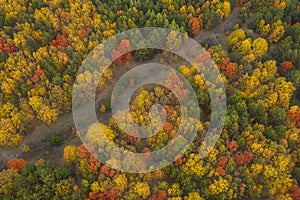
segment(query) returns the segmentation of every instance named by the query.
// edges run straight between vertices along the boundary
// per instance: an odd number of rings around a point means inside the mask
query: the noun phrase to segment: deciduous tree
[[[11,159],[7,161],[6,166],[6,167],[10,169],[14,169],[20,171],[23,169],[26,164],[26,161],[24,159],[20,158],[13,158],[15,159]]]

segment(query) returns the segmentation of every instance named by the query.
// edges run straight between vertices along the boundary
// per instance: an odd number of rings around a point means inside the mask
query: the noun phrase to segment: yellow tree
[[[230,48],[234,47],[236,45],[240,42],[244,41],[246,37],[245,32],[244,33],[243,29],[239,29],[235,31],[231,33],[231,34],[228,39],[227,43]]]
[[[71,95],[68,91],[68,90],[63,89],[60,85],[54,85],[49,89],[51,89],[51,93],[49,95],[49,100],[51,103],[51,107],[56,108],[61,114],[63,111],[67,111],[70,110],[71,106]]]
[[[0,172],[0,195],[7,195],[11,194],[13,187],[14,180],[20,176],[20,175],[17,170],[12,169],[8,169]]]
[[[289,107],[291,98],[296,88],[294,87],[292,82],[287,82],[286,83],[285,78],[281,77],[281,78],[276,79],[275,84],[275,90],[278,94],[278,104],[284,108],[284,109],[288,109]]]
[[[56,195],[61,196],[59,197],[63,197],[66,196],[72,192],[73,188],[73,187],[75,183],[73,178],[69,178],[67,179],[63,179],[59,181],[56,185],[56,192],[55,190]]]
[[[266,23],[265,20],[260,20],[259,24],[258,25],[258,29],[262,37],[267,37],[269,34],[271,27],[270,29],[270,24],[264,24]]]
[[[63,157],[65,161],[66,160],[68,162],[75,162],[77,159],[77,147],[75,146],[69,146],[71,145],[67,146],[64,149],[64,153]]]
[[[221,177],[220,177],[216,180],[214,180],[214,183],[210,184],[209,187],[210,194],[215,195],[217,195],[223,192],[226,192],[229,188],[229,184],[227,180]]]
[[[37,111],[37,118],[42,121],[42,122],[48,124],[49,126],[52,122],[56,121],[56,120],[58,116],[58,111],[55,109],[48,107],[50,106],[44,105],[43,105],[40,110]]]
[[[281,20],[280,20],[276,21],[276,22],[272,24],[271,29],[272,29],[270,34],[268,38],[271,41],[275,43],[277,43],[283,36],[285,32],[285,29],[283,25]]]
[[[173,183],[175,184],[172,184],[170,188],[168,190],[168,195],[173,196],[173,197],[180,196],[182,195],[182,191],[179,184],[177,183]]]
[[[202,198],[198,192],[191,192],[187,195],[189,196],[185,196],[184,199],[185,200],[204,200],[204,198]]]
[[[207,173],[208,169],[204,164],[204,161],[200,159],[200,157],[196,154],[191,154],[189,158],[186,163],[182,166],[182,170],[185,174],[190,175],[196,175],[200,177],[202,177]]]
[[[177,31],[171,31],[167,37],[166,39],[166,43],[168,48],[173,51],[177,50],[181,47],[182,43],[182,39],[179,34],[178,36],[176,32]]]
[[[138,194],[141,199],[147,199],[147,198],[150,194],[150,189],[149,185],[145,182],[138,182],[134,187],[134,192]]]
[[[224,12],[225,18],[228,18],[230,14],[231,10],[231,6],[229,1],[227,0],[225,0],[224,3],[223,7],[224,5]]]
[[[239,47],[238,48],[239,55],[240,54],[244,56],[249,55],[251,52],[252,54],[252,42],[251,38],[248,38],[246,39],[240,43]]]
[[[20,110],[12,104],[8,102],[0,106],[0,145],[5,146],[13,146],[11,147],[18,146],[21,142],[22,138],[22,134],[26,132],[27,130],[26,125],[27,127],[28,121],[29,119],[30,121],[30,115],[28,112],[28,118],[27,115],[24,111]]]
[[[113,181],[115,183],[116,187],[120,192],[124,192],[125,190],[126,188],[127,190],[128,185],[127,187],[128,181],[127,183],[127,178],[124,174],[120,174],[116,176]]]
[[[16,81],[10,78],[5,78],[7,79],[2,82],[0,83],[2,83],[1,87],[3,94],[8,96],[8,97],[12,95],[14,93],[15,89],[15,85]]]
[[[262,38],[258,38],[253,41],[252,46],[253,53],[257,59],[261,59],[260,58],[267,53],[268,49],[268,44],[266,40]]]

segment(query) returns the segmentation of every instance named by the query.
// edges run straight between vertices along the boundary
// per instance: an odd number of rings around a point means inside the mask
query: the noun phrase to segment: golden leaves
[[[182,39],[179,34],[178,36],[176,32],[177,31],[171,31],[167,37],[166,40],[166,44],[168,48],[172,51],[176,51],[177,50],[181,47],[182,43]]]
[[[217,195],[223,192],[226,192],[229,188],[229,184],[227,180],[221,177],[218,178],[218,179],[214,181],[214,183],[209,185],[209,190],[212,195]]]

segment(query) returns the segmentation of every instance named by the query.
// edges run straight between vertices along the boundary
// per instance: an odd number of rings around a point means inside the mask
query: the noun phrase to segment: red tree
[[[196,57],[194,61],[197,65],[198,64],[209,65],[211,62],[211,53],[214,53],[211,51],[206,52],[202,53],[197,56]]]
[[[39,82],[41,77],[44,73],[42,69],[37,69],[34,73],[33,77],[30,79],[35,83]]]
[[[287,116],[291,121],[295,123],[296,126],[300,126],[300,108],[298,108],[296,112],[291,113],[290,111],[287,115]]]
[[[241,165],[245,164],[250,163],[253,158],[253,153],[251,151],[247,151],[243,153],[239,153],[234,156],[234,160],[237,164]]]
[[[293,69],[293,63],[288,61],[285,61],[280,64],[281,68],[282,75],[286,75],[287,72]]]
[[[104,191],[104,193],[95,193],[93,192],[89,193],[89,195],[87,199],[90,200],[115,200],[120,198],[120,193],[118,193],[115,189],[112,189]]]
[[[170,132],[173,128],[173,127],[172,123],[168,122],[166,122],[163,127],[163,128],[166,133],[170,133]]]
[[[7,168],[11,169],[15,169],[19,171],[21,171],[24,167],[26,165],[26,161],[24,159],[20,158],[13,158],[15,159],[11,159],[7,161],[6,166]]]
[[[151,150],[149,148],[145,147],[141,152],[142,153],[144,153],[144,159],[147,160],[151,160],[152,156],[151,154]]]
[[[164,108],[166,112],[166,114],[168,117],[173,114],[174,110],[174,108],[168,105],[165,105]]]
[[[220,68],[229,79],[233,78],[237,73],[238,69],[238,65],[236,63],[230,62],[230,61],[228,58],[220,62]]]
[[[199,33],[200,25],[199,20],[197,18],[192,18],[190,21],[191,26],[192,24],[192,31],[193,35],[197,35]]]
[[[289,189],[289,193],[291,197],[295,200],[300,200],[300,188],[296,185],[294,185]]]
[[[132,58],[131,49],[130,41],[128,40],[123,39],[120,43],[117,49],[112,50],[111,52],[111,56],[114,61],[118,64],[122,64],[130,62]]]
[[[70,40],[69,40],[67,32],[63,31],[62,33],[58,34],[56,38],[51,41],[51,45],[56,47],[60,49],[64,49],[69,46],[70,42]]]
[[[227,161],[228,161],[227,157],[223,156],[219,157],[219,158],[217,162],[216,169],[216,170],[219,174],[224,175],[225,175],[225,169],[227,165]]]
[[[176,155],[174,159],[175,162],[175,166],[178,166],[183,164],[185,160],[185,158],[181,155]]]
[[[15,50],[15,46],[13,44],[9,44],[5,41],[6,40],[0,37],[0,53],[5,52],[3,53],[8,53],[8,54],[13,52]]]
[[[238,147],[238,143],[234,140],[233,140],[229,142],[226,143],[228,144],[226,144],[228,149],[232,152],[233,152],[237,151]]]
[[[88,160],[89,167],[89,171],[96,172],[100,167],[100,163],[90,152],[92,152],[92,149],[90,149],[90,151],[86,148],[92,148],[83,144],[78,147],[77,154],[78,158],[87,158]]]
[[[127,134],[127,139],[132,142],[136,142],[138,139],[138,137],[136,137],[131,134]]]
[[[166,87],[169,88],[174,88],[176,94],[178,94],[180,98],[184,98],[188,95],[189,91],[186,88],[184,83],[176,73],[170,73],[168,77],[167,78],[166,83]]]
[[[99,170],[100,164],[100,163],[94,156],[90,155],[88,160],[89,164],[89,170],[93,172],[97,172],[98,168]]]
[[[160,190],[157,194],[153,195],[148,199],[150,200],[163,200],[167,198],[167,194],[166,191]]]
[[[88,27],[85,27],[77,31],[78,36],[81,38],[87,37],[91,32],[93,30],[91,28],[87,26]]]
[[[100,174],[105,174],[106,176],[113,177],[116,173],[116,171],[112,169],[108,166],[107,165],[103,165],[100,170]]]
[[[84,146],[83,144],[79,146],[78,149],[77,154],[79,158],[87,158],[89,156],[89,152],[85,145]]]

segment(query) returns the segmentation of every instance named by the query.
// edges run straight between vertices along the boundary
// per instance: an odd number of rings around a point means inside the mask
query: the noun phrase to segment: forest
[[[68,200],[73,199],[100,200],[166,200],[198,200],[253,199],[300,200],[300,10],[300,2],[296,0],[119,0],[48,0],[0,0],[0,199],[7,200]],[[170,51],[149,48],[131,51],[134,46],[144,46],[143,34],[137,30],[134,43],[124,39],[106,43],[101,52],[115,61],[104,72],[98,84],[96,108],[99,124],[92,124],[86,134],[95,146],[104,143],[98,139],[97,131],[100,127],[110,141],[131,152],[146,153],[145,162],[127,163],[130,167],[138,166],[142,168],[154,158],[152,152],[161,149],[173,140],[187,141],[186,137],[176,137],[181,118],[179,101],[169,89],[157,84],[139,88],[131,100],[129,117],[137,124],[144,126],[150,122],[149,110],[155,104],[162,104],[168,119],[156,135],[144,139],[125,133],[118,125],[111,113],[111,88],[123,74],[136,66],[150,61],[174,67],[186,79],[195,93],[201,115],[200,120],[189,119],[187,127],[194,127],[197,131],[196,137],[184,153],[174,156],[170,165],[150,172],[136,173],[123,172],[109,166],[114,160],[102,163],[93,154],[95,147],[80,140],[80,131],[76,130],[72,116],[72,92],[76,87],[88,92],[89,83],[99,74],[79,70],[91,51],[110,38],[125,31],[145,27],[158,27],[170,29],[165,42]],[[195,66],[172,52],[184,45],[187,37],[191,37],[203,46],[218,68],[226,93],[226,114],[221,136],[206,157],[202,158],[198,154],[212,117],[209,87],[218,88],[217,84],[208,82]],[[176,87],[184,100],[189,94],[181,85],[181,79],[173,73],[166,82]],[[163,40],[157,32],[150,32],[148,42],[158,44]],[[135,86],[134,77],[123,84]],[[90,98],[86,93],[82,93],[86,98]],[[165,154],[172,155],[172,151]]]

